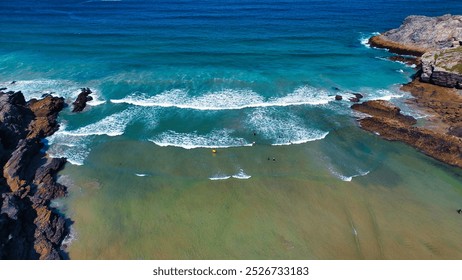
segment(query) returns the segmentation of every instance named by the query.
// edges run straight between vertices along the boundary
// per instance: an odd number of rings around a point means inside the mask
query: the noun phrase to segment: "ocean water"
[[[67,107],[60,115],[60,131],[47,139],[50,155],[67,157],[69,162],[59,178],[69,186],[69,197],[54,203],[74,221],[68,247],[70,258],[109,259],[164,259],[290,258],[305,259],[462,258],[461,236],[462,221],[454,210],[462,207],[461,171],[439,163],[402,144],[388,142],[360,130],[348,101],[334,102],[335,94],[342,94],[346,100],[353,92],[361,92],[367,99],[386,99],[400,103],[410,95],[399,90],[399,85],[408,81],[415,71],[412,67],[386,60],[392,54],[368,47],[367,40],[372,34],[397,27],[410,14],[430,15],[462,14],[462,3],[458,1],[411,1],[359,0],[343,1],[321,0],[293,1],[190,1],[74,1],[1,1],[0,34],[0,87],[22,91],[28,99],[50,93],[65,97],[70,104],[83,87],[91,87],[94,99],[83,113],[75,114]],[[423,114],[405,106],[402,110],[419,118]]]

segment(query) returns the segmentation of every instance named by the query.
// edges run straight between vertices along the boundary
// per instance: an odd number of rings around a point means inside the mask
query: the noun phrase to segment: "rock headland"
[[[409,92],[414,96],[406,102],[425,112],[427,116],[424,122],[417,125],[415,120],[411,117],[402,115],[398,107],[389,102],[383,101],[370,101],[353,105],[352,109],[366,113],[369,117],[359,119],[360,126],[364,129],[375,133],[388,140],[394,140],[403,142],[412,146],[426,154],[445,163],[462,168],[462,92],[458,89],[462,87],[462,16],[446,15],[438,17],[412,16],[407,17],[399,28],[391,30],[370,39],[371,47],[386,48],[391,52],[401,55],[416,56],[410,60],[406,57],[393,56],[391,60],[415,62],[419,63],[415,76],[412,82],[402,86],[401,90]]]

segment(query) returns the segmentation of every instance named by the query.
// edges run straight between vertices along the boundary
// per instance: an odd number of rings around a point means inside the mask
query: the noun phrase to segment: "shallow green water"
[[[215,155],[208,149],[185,149],[170,147],[162,148],[148,142],[143,143],[121,139],[94,147],[86,166],[68,166],[61,175],[73,178],[70,196],[64,203],[65,213],[73,219],[76,238],[68,248],[72,259],[458,259],[462,258],[462,218],[456,211],[462,204],[462,172],[443,165],[399,143],[390,143],[352,127],[331,133],[326,139],[299,145],[281,146],[256,145],[251,147],[219,149]],[[335,163],[341,161],[344,154],[348,154],[351,160],[363,163],[369,174],[355,177],[349,183],[333,175],[332,170],[341,170],[341,166]],[[218,170],[222,175],[235,174],[240,169],[252,177],[245,179],[209,180]],[[147,175],[138,177],[135,173]]]

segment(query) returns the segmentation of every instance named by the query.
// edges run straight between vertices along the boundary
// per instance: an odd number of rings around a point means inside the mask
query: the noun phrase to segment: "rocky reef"
[[[370,116],[358,119],[360,126],[364,129],[375,133],[388,140],[405,142],[426,154],[445,163],[462,168],[462,92],[457,89],[462,87],[462,49],[460,40],[462,39],[462,16],[445,15],[440,17],[408,16],[400,27],[371,38],[370,42],[373,47],[386,48],[395,54],[416,56],[415,61],[419,64],[413,81],[401,87],[401,90],[409,92],[414,96],[406,102],[423,111],[427,116],[423,122],[419,124],[411,117],[402,115],[398,107],[389,102],[383,101],[370,101],[353,105],[352,109],[368,114]],[[394,56],[392,60],[407,61],[407,57],[401,59]]]
[[[436,132],[426,128],[413,126],[417,122],[413,117],[404,115],[400,113],[400,109],[388,101],[379,100],[367,101],[361,104],[352,105],[352,109],[366,113],[371,116],[359,120],[360,127],[368,131],[373,132],[388,140],[397,141],[401,141],[414,147],[426,154],[434,158],[454,166],[462,168],[462,139],[458,137]]]
[[[62,197],[66,195],[66,187],[56,182],[56,174],[65,166],[66,158],[50,158],[44,151],[45,146],[43,139],[58,130],[59,126],[57,122],[58,113],[65,107],[64,99],[48,95],[39,100],[33,99],[26,102],[22,92],[6,92],[0,91],[0,161],[3,171],[0,177],[0,259],[62,259],[66,257],[61,247],[64,239],[68,233],[69,221],[50,205],[51,200]]]

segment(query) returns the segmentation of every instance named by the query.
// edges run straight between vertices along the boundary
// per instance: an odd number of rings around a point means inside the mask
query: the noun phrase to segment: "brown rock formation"
[[[429,50],[417,46],[407,45],[389,40],[382,36],[383,35],[378,35],[373,37],[369,38],[369,43],[372,47],[383,48],[387,49],[391,52],[402,55],[410,55],[419,57]]]
[[[353,109],[372,115],[359,120],[360,126],[365,130],[376,133],[385,139],[393,141],[401,141],[414,147],[426,154],[436,159],[457,167],[462,168],[462,139],[457,137],[432,131],[428,129],[412,126],[412,117],[406,116],[401,114],[399,108],[388,102],[378,101],[369,101],[362,104],[352,105]]]
[[[445,133],[452,128],[462,127],[462,96],[459,90],[451,88],[442,87],[435,85],[421,82],[417,79],[414,79],[413,81],[401,87],[401,90],[409,92],[416,98],[409,100],[409,103],[414,104],[429,115],[427,127],[440,132]]]
[[[367,101],[360,104],[355,104],[351,106],[352,109],[377,117],[392,119],[394,119],[404,124],[411,125],[416,124],[416,120],[412,117],[401,114],[400,108],[392,104],[391,102],[383,100],[374,100],[372,101]]]

